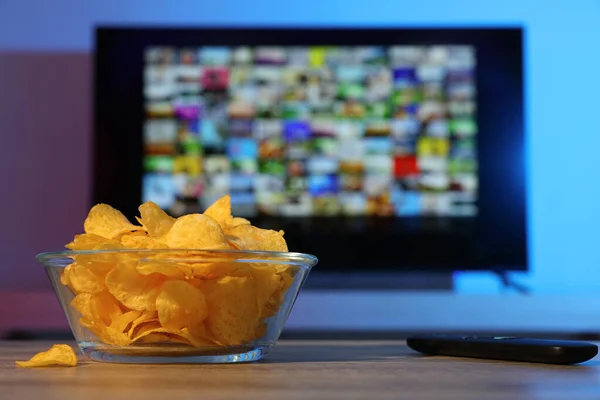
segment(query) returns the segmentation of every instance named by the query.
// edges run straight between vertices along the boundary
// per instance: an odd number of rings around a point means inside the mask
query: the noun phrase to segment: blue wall
[[[600,237],[597,226],[600,221],[600,180],[596,176],[600,171],[600,28],[600,0],[559,1],[509,0],[490,2],[476,0],[360,1],[303,0],[299,1],[261,0],[178,1],[167,7],[167,2],[153,0],[92,2],[60,0],[46,1],[0,0],[0,51],[92,51],[92,26],[102,24],[192,25],[196,24],[337,25],[479,26],[521,24],[526,28],[526,53],[527,173],[529,184],[530,255],[532,263],[530,273],[519,278],[531,286],[536,293],[593,292],[600,287]],[[496,289],[483,275],[458,276],[459,288],[467,292]]]

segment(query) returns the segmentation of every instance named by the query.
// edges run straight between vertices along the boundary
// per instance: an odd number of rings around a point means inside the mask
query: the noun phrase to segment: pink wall
[[[0,53],[0,165],[1,187],[0,204],[1,208],[0,249],[1,258],[0,291],[49,290],[50,285],[41,267],[36,264],[34,257],[39,252],[60,249],[72,238],[73,234],[82,230],[82,223],[89,205],[90,188],[91,102],[91,56],[87,53]]]

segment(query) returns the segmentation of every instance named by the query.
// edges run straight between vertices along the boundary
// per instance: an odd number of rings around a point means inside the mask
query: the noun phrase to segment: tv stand
[[[520,283],[511,278],[508,272],[504,271],[494,271],[495,274],[501,282],[504,290],[512,290],[520,294],[525,295],[530,295],[530,290],[527,286]]]

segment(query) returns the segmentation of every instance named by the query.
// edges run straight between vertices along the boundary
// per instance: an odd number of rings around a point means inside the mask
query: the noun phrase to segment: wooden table
[[[305,341],[301,342],[282,342],[276,346],[265,360],[251,364],[218,365],[132,365],[99,363],[82,360],[79,366],[72,368],[21,369],[15,367],[14,360],[27,359],[36,352],[50,348],[51,342],[0,342],[0,399],[88,400],[151,399],[303,399],[392,399],[405,398],[413,400],[428,399],[559,399],[564,400],[587,399],[600,399],[600,358],[575,366],[559,366],[423,356],[414,353],[401,342],[332,341],[328,342]]]

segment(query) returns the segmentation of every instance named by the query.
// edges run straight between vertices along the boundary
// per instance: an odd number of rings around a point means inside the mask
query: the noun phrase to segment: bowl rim
[[[262,256],[264,262],[264,257],[283,259],[269,262],[279,264],[292,261],[292,263],[308,270],[318,263],[318,258],[311,254],[296,252],[282,252],[270,251],[248,250],[237,250],[231,249],[227,250],[217,249],[187,249],[160,248],[158,249],[111,249],[89,250],[66,250],[43,252],[36,255],[35,260],[44,266],[63,267],[67,266],[53,265],[48,265],[54,260],[63,260],[74,256],[81,255],[118,254],[125,254],[132,253],[136,254],[175,253],[188,252],[192,253],[225,254],[234,254],[254,256],[257,258],[251,259],[236,259],[237,262],[260,262]],[[185,262],[186,258],[161,258],[160,261],[167,262]],[[188,260],[191,262],[199,260]],[[140,261],[146,260],[142,258]],[[152,261],[157,261],[153,258]]]

